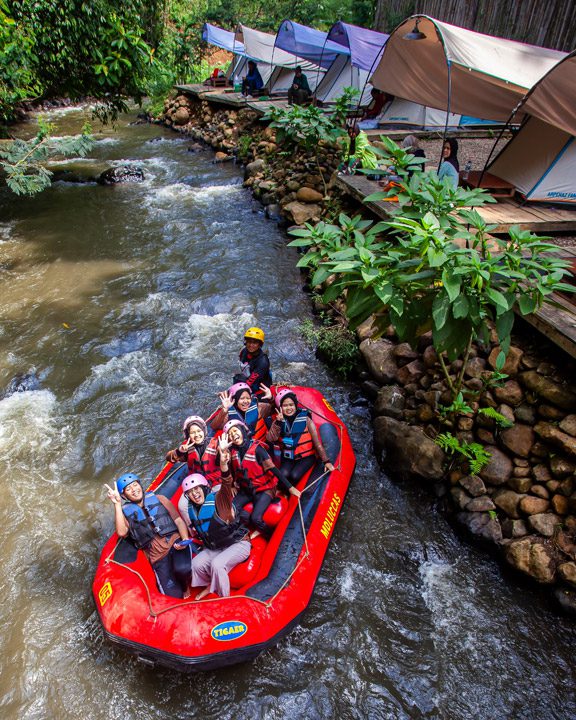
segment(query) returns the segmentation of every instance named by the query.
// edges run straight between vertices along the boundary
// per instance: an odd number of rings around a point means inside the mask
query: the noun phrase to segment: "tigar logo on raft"
[[[341,501],[340,496],[336,493],[334,493],[329,507],[320,530],[321,534],[327,539],[334,524]]]
[[[228,641],[236,639],[244,635],[247,631],[247,625],[240,621],[227,621],[218,624],[212,628],[211,635],[213,639],[220,641]]]

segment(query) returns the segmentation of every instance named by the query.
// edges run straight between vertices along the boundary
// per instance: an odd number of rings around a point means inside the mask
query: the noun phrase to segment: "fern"
[[[507,428],[511,427],[515,424],[503,415],[490,407],[485,408],[479,408],[478,413],[483,415],[493,420],[499,426],[503,428]]]
[[[462,443],[454,436],[450,433],[444,433],[438,435],[435,439],[435,443],[441,447],[441,449],[451,455],[458,454],[468,462],[469,472],[472,474],[477,474],[489,463],[491,456],[481,444],[477,443]]]

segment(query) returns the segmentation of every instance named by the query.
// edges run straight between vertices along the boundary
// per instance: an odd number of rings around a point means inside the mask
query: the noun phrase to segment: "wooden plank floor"
[[[576,231],[576,209],[569,209],[558,207],[531,204],[521,205],[513,199],[503,199],[498,202],[476,209],[487,223],[497,226],[491,232],[496,235],[506,233],[512,225],[518,225],[522,228],[540,234],[559,232],[571,232]],[[380,190],[379,185],[363,176],[338,176],[337,184],[346,192],[362,202],[365,196]],[[380,217],[385,218],[389,217],[389,208],[395,204],[388,202],[368,203],[372,210]]]
[[[570,355],[576,359],[576,307],[563,296],[553,293],[551,299],[562,307],[556,307],[548,303],[535,313],[527,316],[521,316],[524,320],[540,332],[551,341]]]

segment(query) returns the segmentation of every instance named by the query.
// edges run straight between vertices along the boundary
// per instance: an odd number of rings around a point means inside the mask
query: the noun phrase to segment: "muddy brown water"
[[[4,391],[16,375],[30,374],[35,388],[0,399],[0,456],[3,509],[0,578],[0,715],[4,720],[57,718],[118,719],[233,718],[311,719],[346,718],[547,719],[576,717],[573,621],[555,615],[536,592],[503,575],[493,561],[456,538],[425,489],[396,482],[380,472],[372,456],[369,411],[356,401],[356,391],[320,365],[302,339],[298,326],[312,311],[284,234],[255,207],[235,165],[213,165],[211,152],[188,153],[188,140],[156,126],[129,124],[130,116],[115,128],[97,129],[98,143],[88,159],[72,164],[88,177],[126,160],[144,167],[145,182],[118,186],[59,183],[35,199],[20,198],[0,189],[0,269],[1,275],[0,390]],[[102,641],[91,596],[91,582],[101,548],[113,529],[113,516],[101,485],[128,469],[151,479],[160,467],[164,451],[178,442],[181,420],[190,413],[208,413],[231,378],[243,328],[256,323],[266,328],[275,378],[320,387],[349,426],[359,464],[309,609],[297,630],[252,663],[194,676],[148,668]],[[49,116],[63,133],[78,129],[83,113],[71,110]]]

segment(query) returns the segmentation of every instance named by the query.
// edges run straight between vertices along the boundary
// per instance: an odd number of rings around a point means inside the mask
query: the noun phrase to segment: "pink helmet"
[[[252,396],[252,391],[250,387],[247,383],[243,382],[239,382],[232,385],[227,391],[234,400],[236,396],[240,391],[248,391]]]
[[[237,419],[232,419],[225,423],[223,427],[223,433],[227,433],[232,427],[237,426],[241,428],[245,433],[249,433],[249,428],[241,420]]]
[[[182,482],[181,487],[184,494],[195,487],[199,486],[203,486],[210,487],[209,483],[204,476],[198,473],[194,473],[187,476]]]
[[[283,399],[289,395],[293,397],[295,400],[297,399],[295,393],[289,388],[282,388],[276,393],[275,402],[277,408],[280,409],[281,405]]]
[[[182,429],[185,438],[187,438],[189,429],[191,425],[196,424],[204,432],[205,436],[207,432],[207,427],[205,421],[199,416],[192,415],[186,418],[183,424]]]

